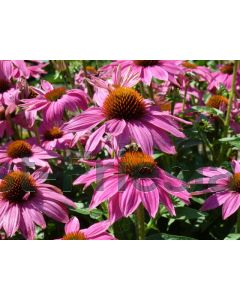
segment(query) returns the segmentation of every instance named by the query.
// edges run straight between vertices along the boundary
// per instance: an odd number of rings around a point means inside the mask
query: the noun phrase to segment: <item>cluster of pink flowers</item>
[[[58,86],[40,78],[46,73],[47,62],[39,61],[0,61],[0,136],[3,141],[0,148],[0,230],[4,230],[7,237],[13,237],[18,230],[26,239],[34,239],[36,234],[36,226],[46,229],[45,215],[53,220],[66,224],[62,240],[115,239],[110,227],[120,219],[134,214],[140,206],[145,208],[151,219],[156,217],[161,203],[171,215],[175,217],[176,213],[172,196],[189,206],[191,197],[206,193],[213,193],[202,206],[202,210],[209,210],[223,205],[223,218],[226,219],[240,207],[240,162],[233,160],[233,174],[223,168],[204,167],[198,172],[206,177],[186,183],[158,166],[154,154],[156,150],[167,155],[176,155],[175,139],[185,139],[184,129],[192,126],[193,118],[184,119],[179,114],[192,107],[191,101],[193,97],[196,106],[210,107],[226,112],[229,99],[215,92],[222,86],[229,92],[233,78],[233,67],[231,63],[220,65],[216,72],[205,66],[199,66],[187,61],[130,60],[126,61],[115,61],[97,70],[90,68],[82,70],[75,77],[75,85]],[[80,229],[79,219],[73,216],[69,219],[69,207],[75,209],[76,203],[65,196],[59,188],[45,182],[51,173],[54,177],[53,165],[61,164],[65,155],[73,150],[80,152],[78,164],[87,165],[88,170],[73,181],[73,185],[96,186],[88,209],[93,209],[106,202],[108,210],[108,218],[92,225],[88,228]],[[172,107],[166,97],[177,88],[183,101]],[[231,128],[239,133],[237,101],[231,114]],[[209,98],[204,100],[202,90],[190,84],[193,77],[200,84],[207,82]],[[204,190],[190,193],[189,187],[195,184],[203,184],[214,185]],[[237,90],[240,83],[240,75],[236,80]],[[33,80],[38,80],[36,84],[32,85]],[[99,153],[105,153],[100,159]]]

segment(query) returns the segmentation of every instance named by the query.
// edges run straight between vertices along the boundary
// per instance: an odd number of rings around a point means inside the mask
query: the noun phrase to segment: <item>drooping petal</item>
[[[202,211],[210,210],[220,206],[230,198],[232,198],[233,194],[232,196],[233,193],[229,191],[222,191],[224,192],[219,192],[212,195],[206,200],[201,208]]]
[[[127,217],[133,213],[137,208],[141,202],[138,191],[135,186],[134,181],[130,180],[129,180],[124,191],[121,196],[121,200],[119,201],[119,205],[123,215],[126,217]]]
[[[224,221],[228,217],[233,214],[239,209],[240,203],[240,194],[238,193],[232,193],[230,197],[225,201],[222,208],[222,213]]]
[[[127,175],[119,175],[121,174],[110,177],[109,177],[101,183],[99,185],[96,189],[89,207],[91,208],[91,209],[96,207],[105,200],[106,200],[110,198],[124,189],[127,181]]]
[[[121,212],[119,201],[120,203],[122,195],[123,194],[119,193],[111,197],[109,201],[109,219],[111,223],[112,224],[116,222],[118,220],[123,217],[122,210]]]
[[[20,209],[18,205],[16,204],[12,204],[14,205],[9,206],[6,212],[5,211],[5,216],[3,222],[3,227],[8,237],[12,237],[18,229],[19,225],[20,217]]]
[[[159,194],[158,189],[154,182],[152,180],[148,179],[139,179],[140,184],[141,188],[141,191],[139,191],[139,196],[141,199],[144,206],[152,218],[154,218],[158,210],[159,204]]]
[[[139,145],[143,151],[144,152],[151,155],[153,152],[153,141],[152,136],[149,130],[148,129],[142,122],[138,121],[133,121],[135,122],[128,122],[128,126],[130,133],[138,145],[139,143]]]

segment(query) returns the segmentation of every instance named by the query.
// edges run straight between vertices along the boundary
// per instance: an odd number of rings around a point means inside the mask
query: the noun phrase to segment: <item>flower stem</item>
[[[238,210],[237,215],[236,231],[236,233],[240,233],[240,210]]]
[[[153,100],[154,100],[154,95],[152,85],[151,85],[147,87],[148,89],[149,98]]]
[[[144,240],[145,236],[145,232],[144,215],[144,208],[142,204],[141,203],[136,211],[135,216],[136,214],[136,224],[137,234],[138,240]]]
[[[232,83],[229,100],[227,110],[225,122],[224,126],[223,137],[227,137],[228,133],[228,131],[230,123],[230,117],[232,108],[232,104],[235,97],[235,90],[237,74],[238,66],[238,60],[235,60],[234,64],[233,75]]]
[[[188,82],[185,84],[184,95],[182,107],[182,112],[186,111],[185,110],[185,108],[187,100],[187,94],[189,83]]]
[[[237,74],[238,66],[238,60],[235,60],[234,65],[233,73],[232,84],[229,99],[226,116],[224,123],[222,138],[224,138],[228,136],[228,132],[229,130],[231,113],[233,101],[235,97],[235,91]],[[223,143],[221,148],[219,158],[219,162],[221,162],[224,158],[227,151],[227,145]]]
[[[34,130],[35,135],[38,145],[40,145],[41,144],[40,139],[39,133],[38,130],[36,123],[35,123],[33,128]]]

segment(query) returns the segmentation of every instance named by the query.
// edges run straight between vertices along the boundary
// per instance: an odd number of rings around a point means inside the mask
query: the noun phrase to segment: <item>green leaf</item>
[[[240,240],[240,234],[238,233],[232,233],[228,235],[225,239],[226,240]]]
[[[207,113],[218,116],[223,116],[223,112],[222,111],[211,107],[203,106],[193,106],[191,109],[191,110],[196,111],[200,113]]]
[[[194,240],[194,239],[189,237],[183,236],[173,235],[162,233],[158,233],[160,234],[155,234],[147,237],[146,239],[149,240]]]
[[[205,217],[207,214],[198,210],[192,208],[186,207],[177,207],[176,210],[176,219],[192,219],[205,218]]]

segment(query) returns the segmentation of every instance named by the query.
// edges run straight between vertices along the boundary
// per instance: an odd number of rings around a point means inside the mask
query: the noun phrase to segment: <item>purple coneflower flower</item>
[[[204,211],[210,210],[222,206],[222,213],[223,219],[227,218],[238,210],[240,205],[240,163],[235,160],[232,163],[233,174],[222,168],[209,167],[205,167],[198,170],[198,174],[199,173],[205,176],[204,178],[195,179],[190,182],[190,184],[207,184],[212,186],[200,191],[193,192],[192,195],[199,195],[209,193],[215,193],[207,198],[201,209]]]
[[[88,97],[82,90],[78,89],[66,90],[65,87],[59,87],[55,88],[48,82],[43,80],[41,83],[41,89],[32,88],[37,95],[35,98],[21,100],[24,104],[20,105],[27,111],[43,111],[44,116],[46,117],[47,121],[49,121],[57,119],[62,118],[65,109],[67,110],[74,111],[78,109],[83,109],[84,111],[87,107]]]
[[[88,161],[84,161],[88,164],[96,167],[74,181],[73,185],[85,184],[85,188],[94,182],[98,182],[98,187],[94,194],[89,208],[95,208],[101,203],[108,199],[109,201],[109,210],[111,223],[122,217],[127,217],[133,213],[138,207],[142,203],[151,217],[155,217],[161,202],[168,210],[170,214],[175,215],[175,209],[169,195],[173,195],[183,200],[184,203],[189,204],[190,195],[185,188],[186,184],[182,181],[172,176],[157,166],[157,164],[151,156],[139,151],[128,151],[118,159],[109,159],[98,162]]]
[[[6,174],[0,181],[0,228],[3,228],[8,237],[12,237],[18,229],[24,237],[28,239],[33,239],[35,235],[35,224],[45,229],[46,225],[43,215],[44,214],[53,219],[66,224],[69,220],[66,205],[74,207],[76,206],[70,199],[66,198],[58,188],[52,185],[44,183],[47,178],[47,168],[41,168],[30,174],[17,169]]]
[[[84,229],[80,229],[80,225],[79,221],[76,217],[72,217],[69,222],[65,225],[65,234],[62,238],[62,240],[114,240],[115,238],[107,232],[107,230],[110,226],[110,222],[108,221],[104,221],[94,224],[88,228]]]

